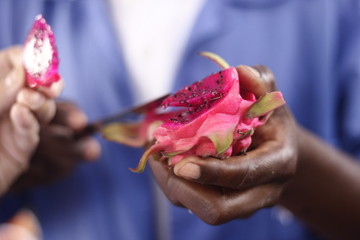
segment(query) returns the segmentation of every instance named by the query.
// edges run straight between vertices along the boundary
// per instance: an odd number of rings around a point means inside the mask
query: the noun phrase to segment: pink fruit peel
[[[26,78],[28,86],[34,88],[41,86],[49,87],[52,83],[58,81],[60,77],[58,70],[59,61],[57,49],[55,43],[55,37],[51,28],[46,22],[46,20],[40,15],[36,16],[36,17],[32,27],[30,30],[23,47],[23,62],[26,74]]]
[[[264,124],[273,110],[285,104],[281,92],[271,92],[257,99],[254,94],[241,88],[241,81],[235,68],[228,65],[222,58],[215,54],[206,52],[200,54],[219,64],[224,69],[184,88],[169,96],[163,101],[162,106],[165,110],[171,108],[170,112],[158,113],[154,110],[148,112],[143,122],[138,124],[137,134],[128,134],[124,130],[108,131],[115,125],[123,125],[124,123],[109,124],[103,128],[102,132],[105,138],[133,146],[143,146],[148,142],[154,143],[145,151],[136,168],[130,168],[131,171],[139,173],[144,170],[147,160],[151,155],[159,154],[168,159],[170,164],[174,165],[185,157],[193,155],[201,157],[213,157],[224,159],[234,155],[245,153],[251,144],[253,134],[256,128]],[[133,138],[131,142],[137,144],[129,144],[128,138]]]

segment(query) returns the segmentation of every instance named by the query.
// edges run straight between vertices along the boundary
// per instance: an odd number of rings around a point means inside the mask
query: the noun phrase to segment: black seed
[[[221,98],[221,96],[219,96],[217,97],[211,98],[212,102],[213,101],[217,100]]]

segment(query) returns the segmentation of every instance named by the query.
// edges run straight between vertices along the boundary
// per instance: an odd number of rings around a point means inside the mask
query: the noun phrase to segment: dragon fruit
[[[46,22],[44,18],[40,15],[36,16],[36,17],[32,27],[28,35],[24,44],[23,51],[23,62],[26,74],[26,78],[28,86],[34,88],[41,86],[50,86],[54,82],[58,81],[60,78],[58,71],[59,60],[57,50],[55,43],[55,38],[53,32],[51,28]]]
[[[202,55],[218,63],[224,69],[188,86],[171,95],[162,102],[162,108],[172,110],[161,113],[155,109],[148,111],[143,122],[136,128],[132,128],[131,134],[126,133],[124,123],[116,123],[104,127],[103,132],[105,138],[133,146],[139,146],[153,140],[153,144],[144,152],[137,167],[131,171],[139,173],[143,171],[150,155],[160,154],[160,158],[169,159],[169,164],[174,165],[186,156],[195,155],[202,157],[215,157],[221,159],[225,159],[231,156],[245,153],[251,144],[251,138],[256,128],[264,124],[273,110],[285,104],[281,92],[271,92],[257,99],[253,93],[241,88],[241,83],[236,68],[229,66],[220,56],[204,51]]]

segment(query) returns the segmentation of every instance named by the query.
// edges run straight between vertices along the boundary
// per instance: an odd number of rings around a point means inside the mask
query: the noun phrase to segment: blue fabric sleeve
[[[338,108],[339,130],[340,147],[349,153],[354,155],[360,158],[360,78],[360,26],[352,24],[360,21],[360,1],[353,1],[352,5],[348,4],[344,15],[340,16],[342,21],[339,37],[339,50],[338,61],[335,66],[338,70],[338,75],[340,90],[339,103]]]

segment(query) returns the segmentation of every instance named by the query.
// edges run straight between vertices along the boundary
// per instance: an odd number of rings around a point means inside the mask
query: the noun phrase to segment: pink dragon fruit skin
[[[26,39],[23,49],[23,62],[26,74],[26,78],[28,86],[34,88],[41,86],[49,87],[53,82],[59,81],[60,77],[58,70],[59,61],[57,49],[55,43],[55,38],[53,32],[51,28],[46,22],[44,18],[39,14],[35,19],[35,20],[31,29]]]
[[[285,104],[281,92],[271,92],[258,99],[252,93],[241,88],[241,80],[235,68],[230,66],[217,55],[210,53],[202,53],[202,55],[216,62],[224,69],[178,91],[164,100],[162,106],[166,109],[170,107],[172,111],[159,114],[154,110],[147,112],[145,119],[140,125],[137,132],[130,135],[137,135],[136,141],[129,141],[129,137],[124,136],[124,131],[117,130],[123,128],[123,124],[111,124],[102,131],[105,138],[129,145],[135,142],[140,146],[151,141],[155,142],[144,153],[135,169],[130,168],[131,171],[139,173],[143,171],[150,155],[160,153],[161,158],[167,158],[172,166],[185,157],[193,155],[201,157],[214,157],[222,159],[245,152],[251,144],[254,130],[264,124],[273,110]]]
[[[153,136],[156,142],[151,148],[155,151],[159,151],[159,145],[163,154],[171,159],[171,164],[175,164],[183,158],[190,155],[195,155],[203,157],[211,156],[223,159],[233,155],[245,152],[251,143],[251,134],[245,134],[262,124],[259,118],[246,119],[246,114],[249,109],[256,100],[255,96],[248,94],[249,99],[244,99],[240,94],[240,85],[237,72],[234,66],[212,75],[181,90],[164,100],[163,104],[165,107],[170,106],[182,106],[188,104],[184,112],[179,114],[177,118],[170,118],[153,131]],[[196,94],[195,89],[199,89],[200,94]],[[148,154],[144,154],[143,159],[148,158]],[[138,172],[139,168],[131,170]],[[233,149],[235,143],[237,147]],[[179,100],[181,96],[185,97]],[[217,87],[221,84],[221,88]],[[152,153],[151,149],[148,153]],[[192,91],[193,93],[187,94]]]

